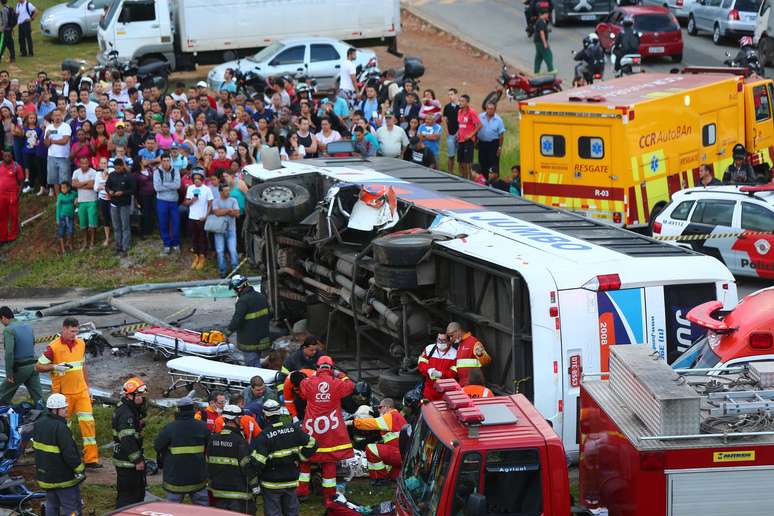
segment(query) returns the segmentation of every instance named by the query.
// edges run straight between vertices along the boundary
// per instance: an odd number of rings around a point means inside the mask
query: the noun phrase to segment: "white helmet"
[[[263,413],[264,417],[278,416],[282,414],[282,408],[280,404],[276,400],[270,399],[263,404]]]
[[[593,44],[595,44],[599,42],[599,40],[598,35],[594,32],[590,32],[587,37],[589,41]]]
[[[367,405],[362,405],[357,408],[357,409],[353,415],[356,419],[368,418],[373,416],[372,408]]]
[[[224,407],[222,414],[223,418],[227,420],[234,420],[242,414],[242,410],[238,405],[229,404]]]
[[[49,396],[46,403],[46,409],[58,409],[67,408],[68,405],[66,397],[62,394],[58,393],[54,393]]]

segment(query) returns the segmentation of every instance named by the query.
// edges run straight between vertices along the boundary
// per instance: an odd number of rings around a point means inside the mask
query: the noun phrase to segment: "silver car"
[[[667,7],[678,20],[682,21],[686,21],[689,16],[691,5],[697,2],[699,0],[640,0],[640,5],[646,6],[647,5],[660,6]]]
[[[58,4],[45,10],[40,19],[41,33],[45,36],[58,39],[62,44],[77,44],[82,38],[96,36],[99,22],[105,8],[111,4],[113,0],[71,0],[70,2]]]
[[[691,35],[695,35],[700,31],[710,32],[714,43],[719,45],[725,37],[752,35],[755,29],[758,11],[762,0],[697,0],[690,8],[687,28],[687,32]]]

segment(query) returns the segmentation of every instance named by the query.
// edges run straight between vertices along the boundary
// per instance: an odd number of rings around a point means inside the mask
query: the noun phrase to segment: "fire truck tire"
[[[404,394],[415,387],[422,381],[422,376],[417,373],[411,373],[393,369],[381,374],[378,379],[378,388],[380,393],[385,397],[389,397],[401,399]]]
[[[433,236],[426,234],[400,234],[392,236],[389,235],[378,238],[373,241],[373,252],[376,262],[382,265],[404,267],[412,267],[416,265],[426,256],[432,245],[434,239]]]
[[[415,268],[409,267],[393,267],[380,264],[376,264],[374,272],[375,281],[377,285],[384,288],[397,289],[412,289],[418,286],[417,272]]]
[[[249,215],[252,220],[263,220],[269,222],[291,223],[300,221],[308,215],[313,207],[312,199],[308,190],[302,185],[286,181],[281,182],[269,182],[259,184],[248,190],[247,197]]]

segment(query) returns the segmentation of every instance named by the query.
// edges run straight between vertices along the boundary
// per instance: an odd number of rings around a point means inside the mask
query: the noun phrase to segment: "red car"
[[[609,53],[614,43],[613,33],[617,39],[623,31],[623,21],[626,16],[631,16],[634,20],[634,29],[640,36],[640,53],[643,58],[656,57],[670,57],[676,63],[682,61],[683,51],[683,43],[681,30],[677,20],[667,8],[655,6],[627,6],[615,8],[605,20],[597,25],[596,32],[605,51]]]

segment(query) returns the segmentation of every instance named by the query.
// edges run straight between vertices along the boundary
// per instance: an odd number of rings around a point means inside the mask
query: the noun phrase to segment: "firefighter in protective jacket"
[[[425,378],[423,390],[422,394],[424,398],[434,401],[441,399],[441,394],[435,390],[434,386],[436,381],[440,379],[447,379],[452,378],[456,379],[457,375],[457,349],[451,346],[447,334],[438,333],[436,343],[428,345],[418,360],[418,370]]]
[[[457,378],[458,383],[463,387],[469,384],[469,374],[472,369],[479,369],[490,364],[492,360],[481,342],[474,336],[470,332],[466,332],[458,322],[450,322],[447,327],[447,334],[452,343],[457,350],[456,360]]]
[[[226,331],[227,336],[237,331],[237,347],[242,353],[244,357],[244,365],[255,367],[260,367],[260,356],[261,352],[268,350],[270,346],[269,330],[270,314],[269,306],[266,297],[250,286],[246,277],[239,275],[234,275],[230,281],[229,287],[237,292],[237,300],[234,313]]]
[[[303,463],[311,458],[317,448],[316,440],[306,433],[295,423],[289,422],[283,416],[284,410],[276,400],[267,400],[263,407],[265,427],[256,439],[250,459],[250,463],[260,479],[260,489],[263,493],[264,505],[264,514],[268,516],[298,516],[299,506],[296,490],[299,483],[299,461]]]
[[[379,417],[360,417],[356,412],[354,420],[346,421],[348,425],[353,424],[356,429],[368,431],[377,430],[381,432],[382,443],[369,443],[366,448],[366,456],[368,463],[369,477],[373,480],[378,480],[388,478],[394,479],[398,476],[402,462],[399,447],[399,438],[401,429],[408,424],[402,414],[396,409],[394,400],[390,398],[383,398],[379,406]]]
[[[210,433],[205,423],[194,418],[194,401],[187,396],[178,402],[178,411],[174,420],[165,426],[157,436],[154,445],[159,465],[163,470],[163,487],[166,492],[166,500],[180,504],[188,493],[192,501],[196,505],[209,506],[207,490],[207,474],[205,452]]]
[[[299,392],[301,398],[307,401],[302,429],[313,437],[318,445],[317,451],[309,462],[321,464],[323,493],[326,498],[334,495],[336,486],[336,462],[354,457],[354,452],[342,413],[341,400],[352,393],[354,389],[354,383],[340,373],[335,378],[333,368],[333,360],[325,354],[318,361],[318,369],[315,375],[301,381]],[[308,461],[301,465],[298,492],[300,496],[308,496],[311,466]]]
[[[246,440],[242,434],[239,422],[242,412],[241,408],[236,405],[226,405],[223,411],[223,428],[218,434],[211,434],[207,448],[207,465],[209,481],[209,492],[214,501],[214,506],[223,509],[245,514],[256,514],[256,507],[253,497],[251,484],[255,484],[255,479],[248,468],[249,456],[249,448]]]
[[[116,509],[144,501],[145,495],[145,462],[143,452],[143,438],[142,434],[144,410],[144,397],[147,390],[146,384],[139,378],[133,377],[125,382],[122,389],[123,394],[118,406],[112,416],[112,422],[114,449],[112,461],[116,469],[117,481],[117,492]]]

